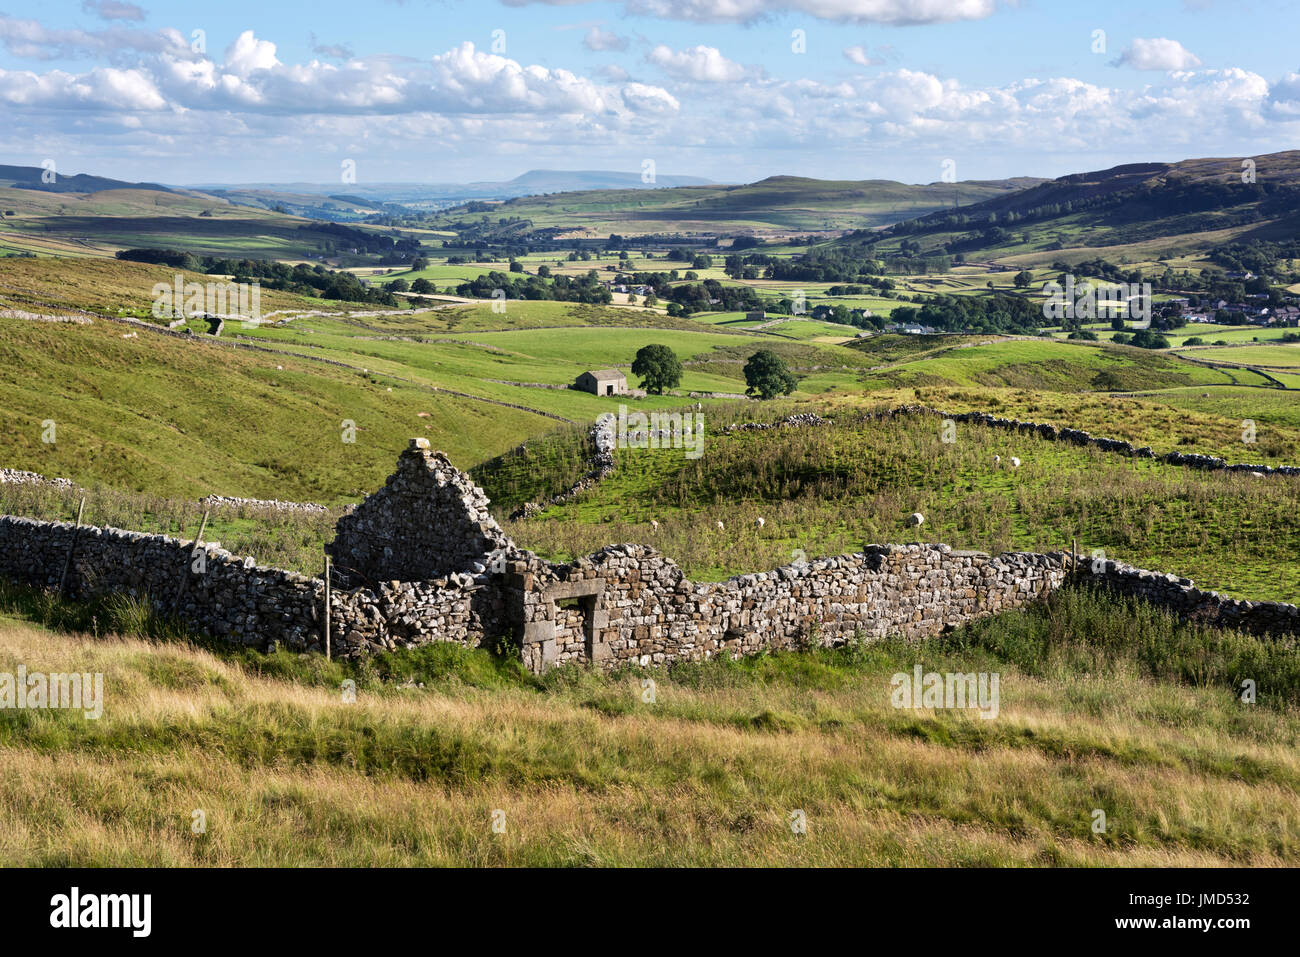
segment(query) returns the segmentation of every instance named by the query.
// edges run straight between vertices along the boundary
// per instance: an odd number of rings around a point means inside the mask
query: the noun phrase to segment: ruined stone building
[[[1300,633],[1300,608],[1290,604],[1238,600],[1198,589],[1187,579],[1059,553],[1009,553],[992,556],[937,544],[871,545],[861,551],[713,582],[691,582],[672,559],[640,544],[615,544],[569,563],[553,563],[515,545],[489,513],[486,494],[423,439],[413,439],[384,486],[338,522],[334,539],[327,547],[336,568],[329,608],[332,653],[346,657],[437,641],[508,649],[535,672],[566,663],[610,668],[621,664],[662,665],[680,661],[899,635],[917,639],[1036,600],[1074,577],[1170,607],[1182,616],[1263,633]],[[323,650],[325,581],[255,564],[212,545],[197,546],[205,555],[201,573],[192,571],[196,543],[159,535],[0,516],[0,575],[86,595],[116,591],[150,597],[156,607],[200,630],[241,644],[306,651]]]

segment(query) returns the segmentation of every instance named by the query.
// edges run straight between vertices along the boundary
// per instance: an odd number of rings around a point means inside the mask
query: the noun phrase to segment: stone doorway
[[[541,619],[534,621],[532,627],[526,629],[525,640],[540,644],[540,660],[545,668],[555,664],[561,657],[570,660],[578,656],[576,645],[580,645],[582,658],[589,664],[597,665],[610,655],[606,637],[609,621],[608,611],[603,604],[604,580],[583,580],[554,584],[544,590],[539,598],[543,609]]]

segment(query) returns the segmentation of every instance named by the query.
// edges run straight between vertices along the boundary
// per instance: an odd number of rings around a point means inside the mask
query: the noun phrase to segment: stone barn
[[[625,376],[616,370],[607,369],[584,372],[578,376],[575,382],[576,389],[600,396],[617,395],[625,395],[629,393]]]

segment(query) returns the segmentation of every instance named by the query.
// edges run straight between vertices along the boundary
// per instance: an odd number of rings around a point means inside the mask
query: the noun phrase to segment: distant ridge
[[[377,182],[348,185],[345,192],[349,200],[373,203],[392,202],[402,204],[440,202],[444,204],[472,200],[507,200],[530,195],[605,189],[652,189],[711,184],[707,178],[681,175],[658,175],[652,183],[643,183],[641,171],[575,171],[534,169],[506,181],[482,181],[467,183],[449,183]],[[258,192],[266,192],[339,197],[339,184],[293,183],[195,184],[187,188],[233,196]]]
[[[0,165],[0,186],[60,193],[93,193],[107,190],[122,189],[154,190],[165,192],[174,192],[167,187],[153,183],[130,182],[86,174],[65,175],[57,173],[53,182],[47,183],[42,180],[46,170],[40,167],[31,167]]]

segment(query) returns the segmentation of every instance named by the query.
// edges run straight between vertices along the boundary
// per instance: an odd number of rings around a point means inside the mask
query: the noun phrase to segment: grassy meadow
[[[1288,865],[1300,858],[1300,717],[1300,653],[1295,645],[1180,625],[1152,610],[1075,591],[921,645],[890,642],[656,669],[654,703],[644,702],[640,670],[605,675],[565,668],[538,679],[485,651],[438,645],[374,657],[358,667],[284,653],[268,656],[196,644],[126,602],[90,610],[12,588],[0,590],[0,668],[103,673],[103,717],[56,711],[0,711],[0,847],[11,866],[593,865],[848,866]],[[991,721],[972,711],[895,710],[890,704],[891,677],[920,663],[926,670],[999,673],[999,706]],[[1258,704],[1240,702],[1236,686],[1247,676],[1260,676]],[[345,703],[339,687],[346,677],[357,682],[356,702]],[[1106,833],[1091,833],[1096,809],[1106,812]],[[790,828],[796,810],[806,816],[806,834]],[[205,814],[206,831],[193,832],[194,811]]]

